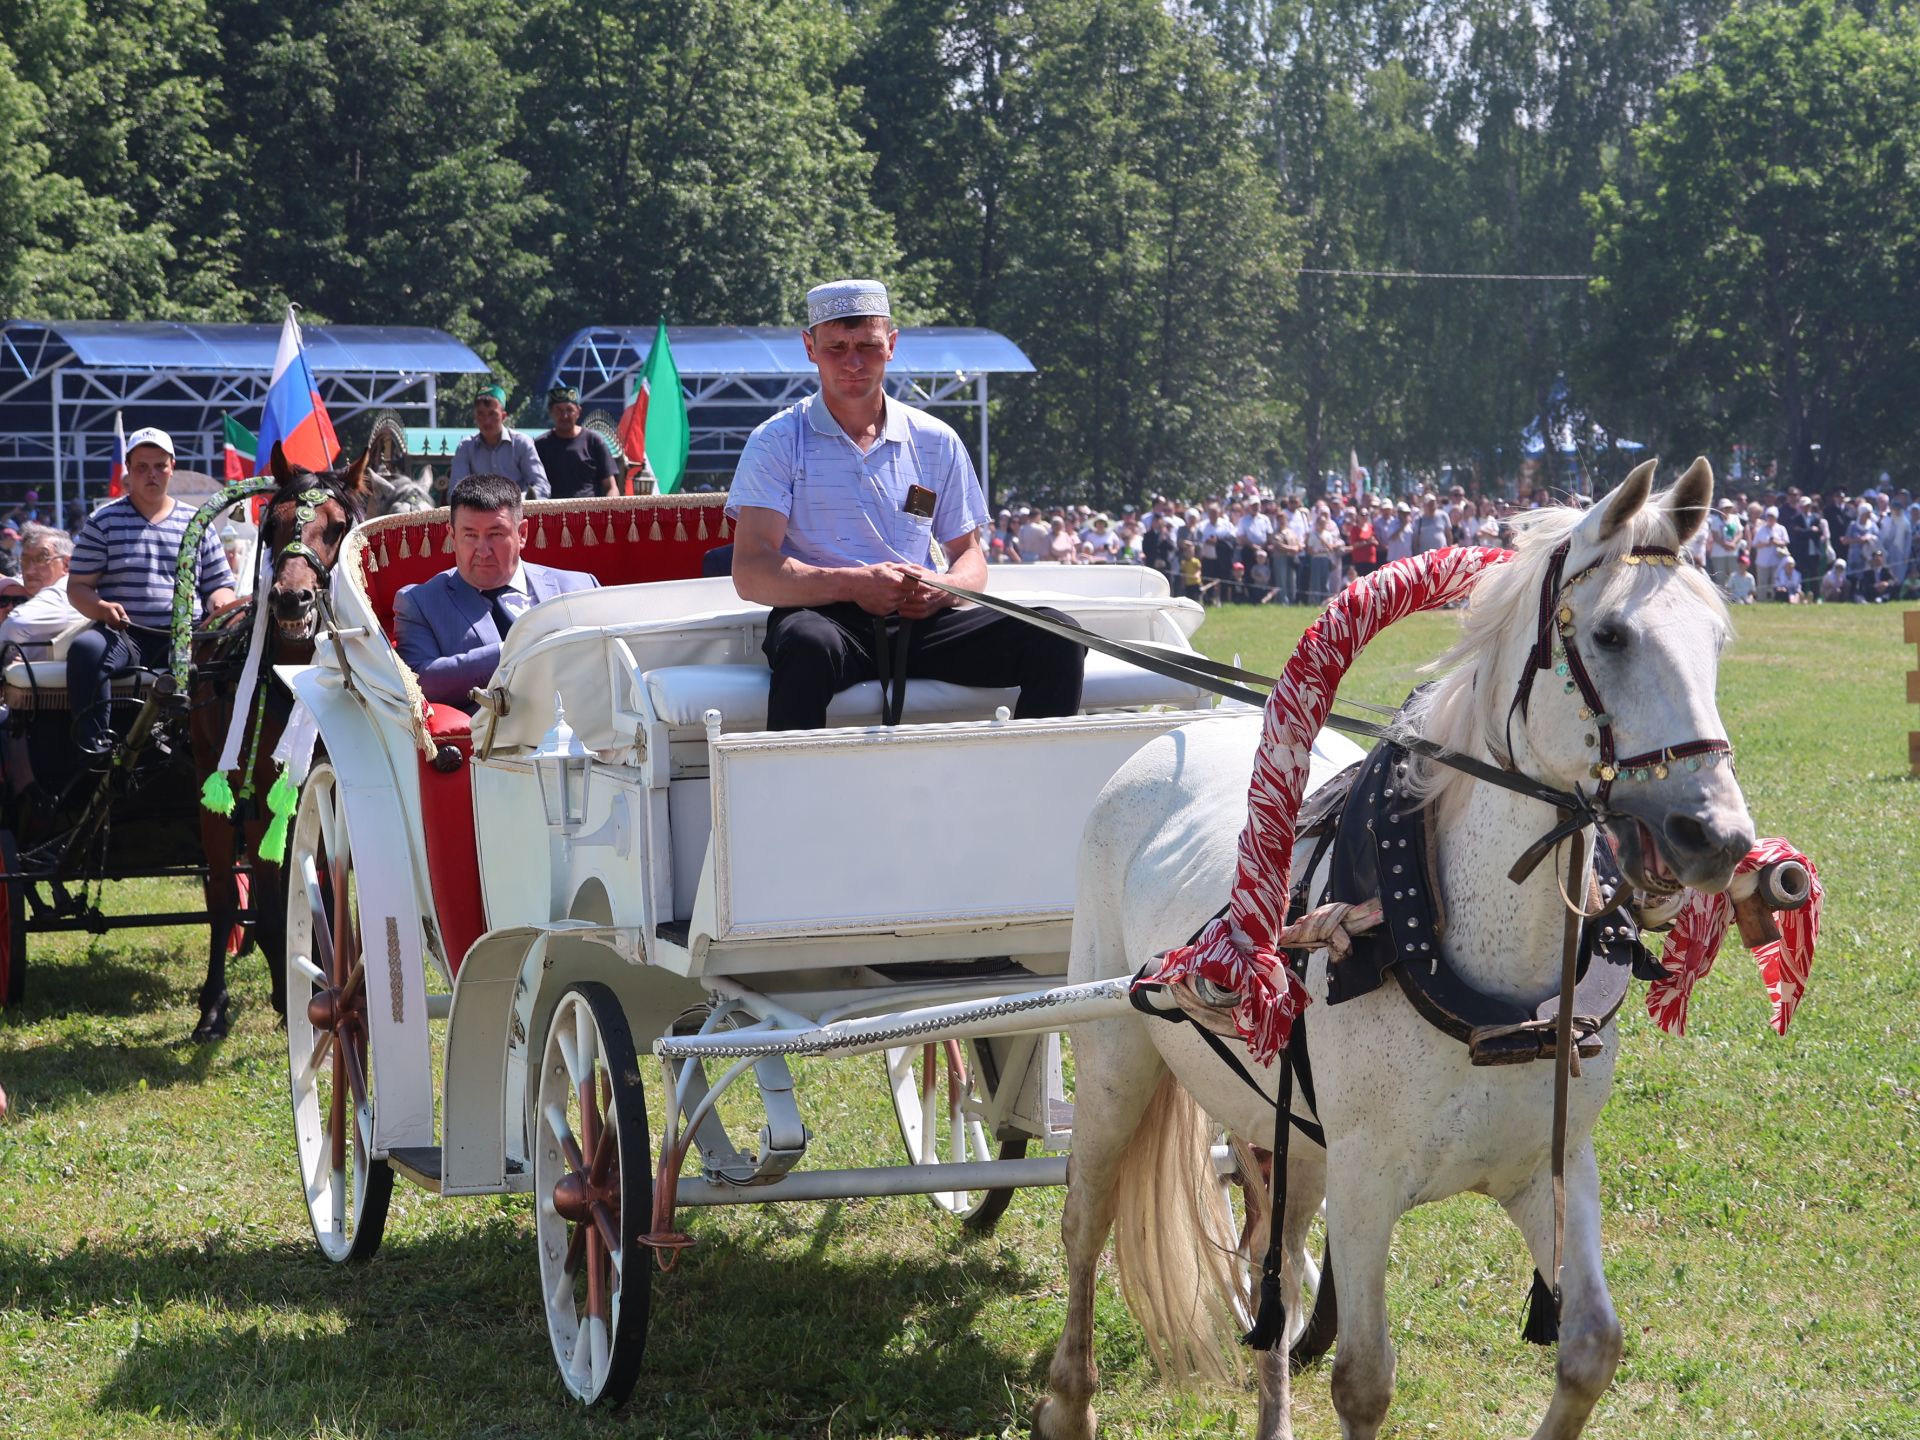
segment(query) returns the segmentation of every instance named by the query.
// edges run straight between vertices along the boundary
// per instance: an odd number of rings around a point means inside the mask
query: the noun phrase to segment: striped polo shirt
[[[177,499],[165,519],[149,522],[126,497],[103,505],[86,519],[75,539],[69,573],[80,576],[97,575],[95,587],[100,599],[121,604],[135,624],[161,629],[171,626],[173,590],[185,531],[196,510]],[[200,542],[195,618],[203,612],[207,598],[220,588],[233,588],[234,578],[215,530],[209,525]]]
[[[783,553],[806,564],[830,568],[849,568],[891,561],[931,566],[933,542],[944,546],[990,523],[985,498],[968,454],[957,433],[943,421],[887,396],[882,438],[864,455],[816,393],[763,422],[746,441],[731,486],[726,513],[737,519],[741,507],[765,508],[787,518]],[[932,517],[909,516],[903,509],[910,485],[918,483],[936,496]]]

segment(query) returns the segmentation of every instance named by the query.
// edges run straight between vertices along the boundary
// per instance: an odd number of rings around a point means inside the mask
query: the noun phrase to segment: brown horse
[[[347,532],[361,519],[367,503],[366,454],[345,468],[317,474],[290,466],[277,444],[272,455],[272,476],[277,486],[262,515],[260,545],[272,558],[270,616],[255,695],[266,694],[256,737],[243,748],[232,816],[200,810],[200,836],[207,866],[206,895],[210,929],[208,974],[199,996],[200,1018],[192,1037],[197,1041],[220,1039],[229,1032],[231,1003],[226,984],[226,962],[247,927],[268,965],[275,1012],[285,1013],[284,890],[279,866],[261,859],[259,846],[271,820],[266,801],[278,770],[272,758],[292,709],[291,695],[272,678],[273,666],[310,664],[322,612],[324,593]],[[229,613],[219,633],[196,645],[190,731],[196,773],[202,782],[215,771],[227,732],[252,630],[253,600]]]

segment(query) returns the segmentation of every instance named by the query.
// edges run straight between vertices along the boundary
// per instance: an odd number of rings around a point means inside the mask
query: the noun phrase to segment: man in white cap
[[[100,754],[111,747],[107,734],[109,692],[113,672],[135,662],[149,669],[163,669],[169,661],[175,575],[192,508],[176,501],[168,491],[174,468],[174,445],[168,433],[149,426],[127,436],[126,495],[101,507],[86,519],[74,543],[67,591],[74,608],[97,624],[74,638],[67,656],[69,692],[77,746],[86,754]],[[234,603],[234,578],[216,534],[209,528],[200,538],[193,618]]]
[[[1771,601],[1776,585],[1776,572],[1782,559],[1788,552],[1789,537],[1776,506],[1767,506],[1755,526],[1751,546],[1752,560],[1758,600]]]
[[[980,536],[989,519],[981,487],[960,437],[945,423],[885,395],[884,378],[898,339],[884,285],[872,280],[841,280],[809,291],[804,349],[819,373],[820,390],[759,425],[743,448],[726,509],[736,523],[733,577],[741,598],[772,606],[764,648],[772,670],[768,729],[820,729],[835,693],[881,675],[1021,690],[1016,712],[1021,718],[1075,714],[1080,704],[1084,649],[1036,628],[978,607],[957,608],[953,596],[921,583],[939,545],[954,584],[980,590],[988,577]],[[901,690],[888,696],[887,719],[895,718]]]

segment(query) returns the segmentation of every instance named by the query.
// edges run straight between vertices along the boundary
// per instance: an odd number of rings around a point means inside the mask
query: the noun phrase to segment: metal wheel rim
[[[587,998],[577,991],[568,991],[555,1009],[543,1051],[535,1115],[534,1186],[541,1289],[554,1357],[569,1392],[590,1405],[607,1394],[614,1379],[614,1337],[620,1333],[630,1266],[635,1285],[649,1284],[650,1258],[622,1240],[633,1227],[626,1225],[622,1202],[626,1165],[633,1159],[645,1167],[648,1158],[622,1155],[621,1126],[609,1066],[607,1043]],[[571,1220],[556,1206],[555,1189],[564,1178],[597,1175],[604,1214],[590,1219]]]
[[[289,890],[297,902],[289,905],[287,1035],[291,1100],[301,1184],[315,1239],[325,1256],[337,1262],[351,1258],[372,1188],[373,1077],[362,1003],[357,1022],[336,1033],[315,1027],[308,1003],[325,990],[345,984],[360,952],[356,893],[352,883],[352,854],[342,796],[332,769],[316,764],[302,793],[289,848]],[[342,1060],[359,1065],[359,1079],[340,1086]],[[333,894],[328,898],[320,883],[323,859]],[[332,943],[344,931],[345,944]]]
[[[984,1127],[982,1102],[976,1087],[977,1068],[959,1040],[950,1040],[888,1049],[885,1053],[889,1087],[902,1139],[910,1164],[929,1164],[993,1160],[997,1156]],[[934,1206],[944,1212],[966,1220],[986,1201],[988,1190],[935,1192],[927,1197]]]

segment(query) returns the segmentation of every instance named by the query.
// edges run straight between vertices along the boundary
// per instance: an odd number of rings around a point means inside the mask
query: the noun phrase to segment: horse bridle
[[[292,538],[272,555],[272,573],[277,574],[282,564],[289,559],[304,559],[315,569],[319,583],[316,589],[316,598],[324,596],[330,587],[332,565],[305,543],[302,537],[306,525],[316,517],[321,506],[337,497],[331,491],[321,488],[310,488],[299,493],[295,498],[295,519]]]
[[[1612,718],[1574,641],[1576,615],[1569,597],[1575,586],[1615,562],[1599,561],[1565,579],[1561,578],[1572,541],[1566,539],[1552,553],[1540,589],[1534,647],[1508,711],[1506,723],[1507,765],[1511,768],[1513,715],[1527,716],[1535,676],[1550,668],[1562,679],[1565,693],[1578,693],[1582,702],[1577,715],[1594,728],[1585,735],[1586,745],[1598,753],[1589,767],[1589,777],[1598,782],[1592,799],[1595,812],[1608,815],[1611,789],[1617,779],[1636,780],[1665,779],[1676,762],[1694,771],[1724,755],[1732,763],[1733,748],[1725,738],[1700,738],[1625,757],[1618,757]],[[1661,546],[1636,546],[1618,558],[1618,564],[1671,567],[1685,562],[1677,551]]]

